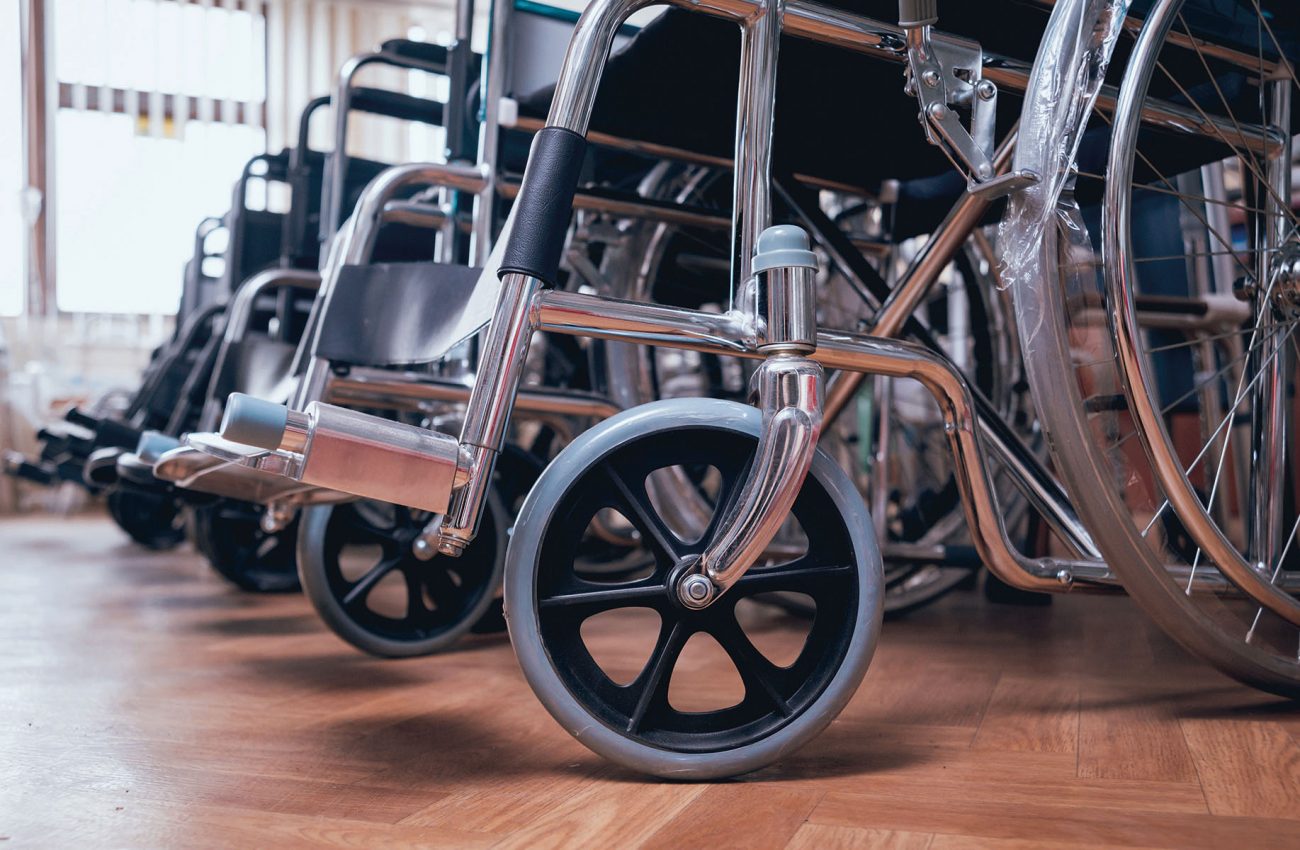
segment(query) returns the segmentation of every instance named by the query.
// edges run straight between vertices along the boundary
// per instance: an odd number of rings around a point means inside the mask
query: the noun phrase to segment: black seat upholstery
[[[435,362],[446,353],[447,344],[458,340],[446,340],[437,328],[450,325],[477,280],[480,270],[466,266],[427,263],[387,263],[343,267],[322,315],[318,354],[332,362],[373,366],[400,366]]]

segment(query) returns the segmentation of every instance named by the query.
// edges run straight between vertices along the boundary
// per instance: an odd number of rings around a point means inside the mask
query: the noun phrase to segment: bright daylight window
[[[204,217],[223,214],[230,206],[232,187],[247,159],[264,150],[265,56],[264,16],[215,2],[210,6],[173,0],[57,0],[53,5],[54,68],[60,107],[54,122],[53,201],[57,306],[64,312],[174,313],[179,301],[183,266],[192,249],[194,229]]]
[[[22,144],[19,4],[15,2],[0,2],[0,316],[12,316],[22,312],[24,284],[24,246],[26,235],[22,212],[24,176],[22,170]]]

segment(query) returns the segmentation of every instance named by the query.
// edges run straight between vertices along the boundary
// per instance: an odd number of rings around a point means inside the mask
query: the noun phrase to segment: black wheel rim
[[[265,591],[289,591],[298,589],[295,548],[298,523],[296,516],[286,527],[270,533],[261,527],[262,507],[240,502],[222,501],[199,509],[205,520],[203,548],[215,569],[243,588]]]
[[[439,556],[424,562],[414,555],[412,544],[430,519],[430,515],[403,507],[374,502],[358,502],[333,507],[326,529],[323,550],[323,566],[327,585],[341,612],[359,627],[372,634],[388,640],[414,643],[434,639],[464,622],[478,610],[484,597],[495,592],[492,581],[496,556],[496,521],[491,510],[485,509],[478,536],[459,558]],[[375,590],[391,575],[399,575],[406,588],[405,610],[398,614],[378,608],[374,603]],[[379,555],[358,577],[348,577],[343,568],[345,550],[361,546],[377,547]]]
[[[167,495],[118,489],[108,493],[108,507],[115,521],[135,541],[147,547],[157,549],[170,548],[184,539],[184,527],[182,515],[176,501]]]
[[[538,556],[536,610],[541,638],[560,679],[587,711],[626,738],[681,753],[730,750],[767,737],[799,717],[831,683],[850,646],[857,621],[858,581],[854,548],[838,507],[811,474],[792,511],[809,540],[809,549],[794,561],[752,568],[725,596],[704,611],[691,611],[678,604],[667,588],[671,572],[682,559],[703,551],[724,511],[715,509],[711,525],[697,541],[684,541],[659,518],[644,483],[653,471],[675,465],[715,467],[720,475],[715,502],[723,506],[739,489],[757,441],[731,431],[695,429],[651,435],[624,445],[575,480],[553,515]],[[669,685],[680,654],[690,637],[700,632],[710,635],[724,650],[743,683],[744,696],[736,705],[718,710],[698,712],[680,711],[669,702]],[[649,608],[661,617],[653,649],[640,673],[627,685],[618,685],[595,660],[581,634],[582,623],[597,614],[625,608]],[[807,594],[817,609],[802,649],[789,667],[777,666],[758,649],[737,618],[736,605],[754,595],[782,591]],[[597,511],[615,509],[633,523],[655,558],[651,575],[624,582],[598,582],[581,574],[582,535]]]

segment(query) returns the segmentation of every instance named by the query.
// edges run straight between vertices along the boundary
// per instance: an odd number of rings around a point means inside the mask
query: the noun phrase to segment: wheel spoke
[[[605,611],[633,607],[646,607],[658,610],[664,607],[667,599],[665,586],[659,583],[619,586],[595,589],[555,595],[538,601],[541,609],[563,609],[569,614],[583,619]]]
[[[429,593],[438,609],[445,611],[455,611],[461,607],[467,594],[467,589],[462,585],[457,585],[452,579],[449,570],[440,567],[434,562],[423,566],[419,571],[422,575]]]
[[[624,515],[639,531],[644,541],[658,549],[673,563],[681,560],[681,541],[667,528],[650,503],[644,488],[634,491],[623,477],[611,465],[605,465],[604,471],[620,495]]]
[[[1163,415],[1169,414],[1179,405],[1209,385],[1216,381],[1235,366],[1244,362],[1260,347],[1270,339],[1258,340],[1252,336],[1247,349],[1207,376],[1202,377],[1192,388],[1162,407],[1159,412]],[[1110,444],[1109,450],[1113,452],[1129,440],[1141,433],[1140,428],[1134,428]],[[1271,335],[1275,329],[1290,328],[1286,331],[1288,335],[1296,330],[1295,324],[1265,325]],[[1259,374],[1252,380],[1252,385],[1259,380]],[[1240,389],[1240,379],[1245,374],[1244,369],[1238,383],[1238,389]],[[1257,326],[1251,330],[1257,334],[1259,330]],[[1244,396],[1237,399],[1237,405],[1241,403]],[[1271,357],[1277,357],[1275,353]]]
[[[638,732],[649,709],[658,702],[666,702],[668,685],[677,660],[693,630],[679,620],[670,621],[666,618],[662,624],[657,642],[645,666],[634,682],[627,686],[630,691],[640,691],[625,729],[630,733]]]
[[[430,621],[434,613],[426,606],[423,591],[425,585],[422,574],[417,570],[406,567],[402,571],[407,591],[407,603],[406,620],[417,625],[423,625]]]
[[[736,618],[734,612],[709,626],[708,631],[714,637],[731,659],[745,686],[747,697],[762,697],[784,716],[789,716],[792,710],[778,687],[783,672],[756,648]]]
[[[382,528],[376,525],[353,506],[348,509],[348,527],[370,542],[375,542],[385,546],[398,543],[399,529],[403,528],[399,523],[390,528]]]
[[[853,565],[845,564],[808,566],[806,558],[792,563],[771,568],[753,569],[740,578],[728,592],[738,596],[781,591],[804,592],[848,581],[856,571]]]
[[[342,600],[344,608],[350,608],[362,603],[375,586],[399,564],[399,559],[389,558],[381,561],[373,567],[352,585]]]

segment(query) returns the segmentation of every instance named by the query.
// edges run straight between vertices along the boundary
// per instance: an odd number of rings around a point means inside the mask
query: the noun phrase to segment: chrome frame
[[[337,76],[336,89],[331,101],[335,130],[335,154],[327,171],[322,204],[322,233],[337,234],[343,220],[343,194],[346,179],[347,133],[351,109],[354,78],[362,68],[372,64],[380,64],[437,75],[448,75],[449,68],[379,50],[351,56],[341,67]],[[457,19],[457,32],[461,30],[463,22]]]
[[[256,301],[264,292],[283,286],[312,291],[319,291],[322,284],[321,276],[317,272],[290,268],[272,268],[255,274],[241,285],[229,305],[225,327],[213,372],[209,401],[219,379],[222,366],[231,355],[231,350],[243,340],[248,331]],[[210,410],[205,407],[200,422],[200,430],[210,430],[217,425]]]
[[[745,294],[741,308],[720,315],[572,293],[545,291],[541,280],[522,274],[506,274],[496,292],[497,305],[483,349],[485,368],[469,393],[467,418],[460,441],[465,466],[456,476],[466,483],[456,490],[439,538],[439,549],[456,555],[473,537],[493,467],[516,396],[530,336],[537,330],[745,357],[762,357],[757,318],[748,301],[745,240],[755,237],[766,211],[766,182],[755,178],[763,170],[763,136],[741,121],[737,149],[740,153],[733,232],[740,247],[732,283]],[[1011,585],[1031,590],[1061,590],[1079,584],[1108,585],[1114,580],[1106,566],[1097,559],[1025,558],[1008,541],[982,442],[998,443],[961,374],[939,355],[908,343],[846,332],[822,330],[810,357],[822,367],[919,381],[933,396],[943,412],[964,508],[976,550],[992,572]],[[570,45],[546,125],[584,133],[614,34],[627,16],[651,0],[596,0],[581,17]],[[898,27],[799,0],[789,0],[784,9],[784,27],[790,34],[902,61],[907,47]],[[672,0],[677,5],[733,20],[745,27],[753,65],[775,64],[775,41],[762,20],[781,5],[775,0]],[[1033,457],[1017,458],[1011,446],[1000,446],[1036,504],[1047,507],[1079,549],[1094,553],[1083,527],[1070,528],[1073,510]],[[1201,123],[1179,106],[1156,103],[1142,118],[1194,133]],[[985,78],[1023,90],[1029,72],[1019,64],[986,56]],[[770,103],[762,86],[742,85],[738,113],[748,121]],[[883,318],[907,316],[907,302],[929,285],[920,273],[893,298]],[[1243,147],[1275,153],[1280,143],[1272,134],[1240,135]],[[819,408],[819,393],[806,394],[793,405]],[[922,261],[946,265],[942,243]],[[797,396],[774,395],[776,407],[788,408]],[[727,530],[741,541],[757,532],[752,528]],[[979,217],[974,213],[968,230],[949,248],[949,259]],[[1197,584],[1218,587],[1209,573]],[[324,389],[305,379],[305,392]],[[488,187],[479,187],[480,199],[490,198]],[[960,227],[939,234],[951,240]],[[875,330],[890,332],[887,320]]]

